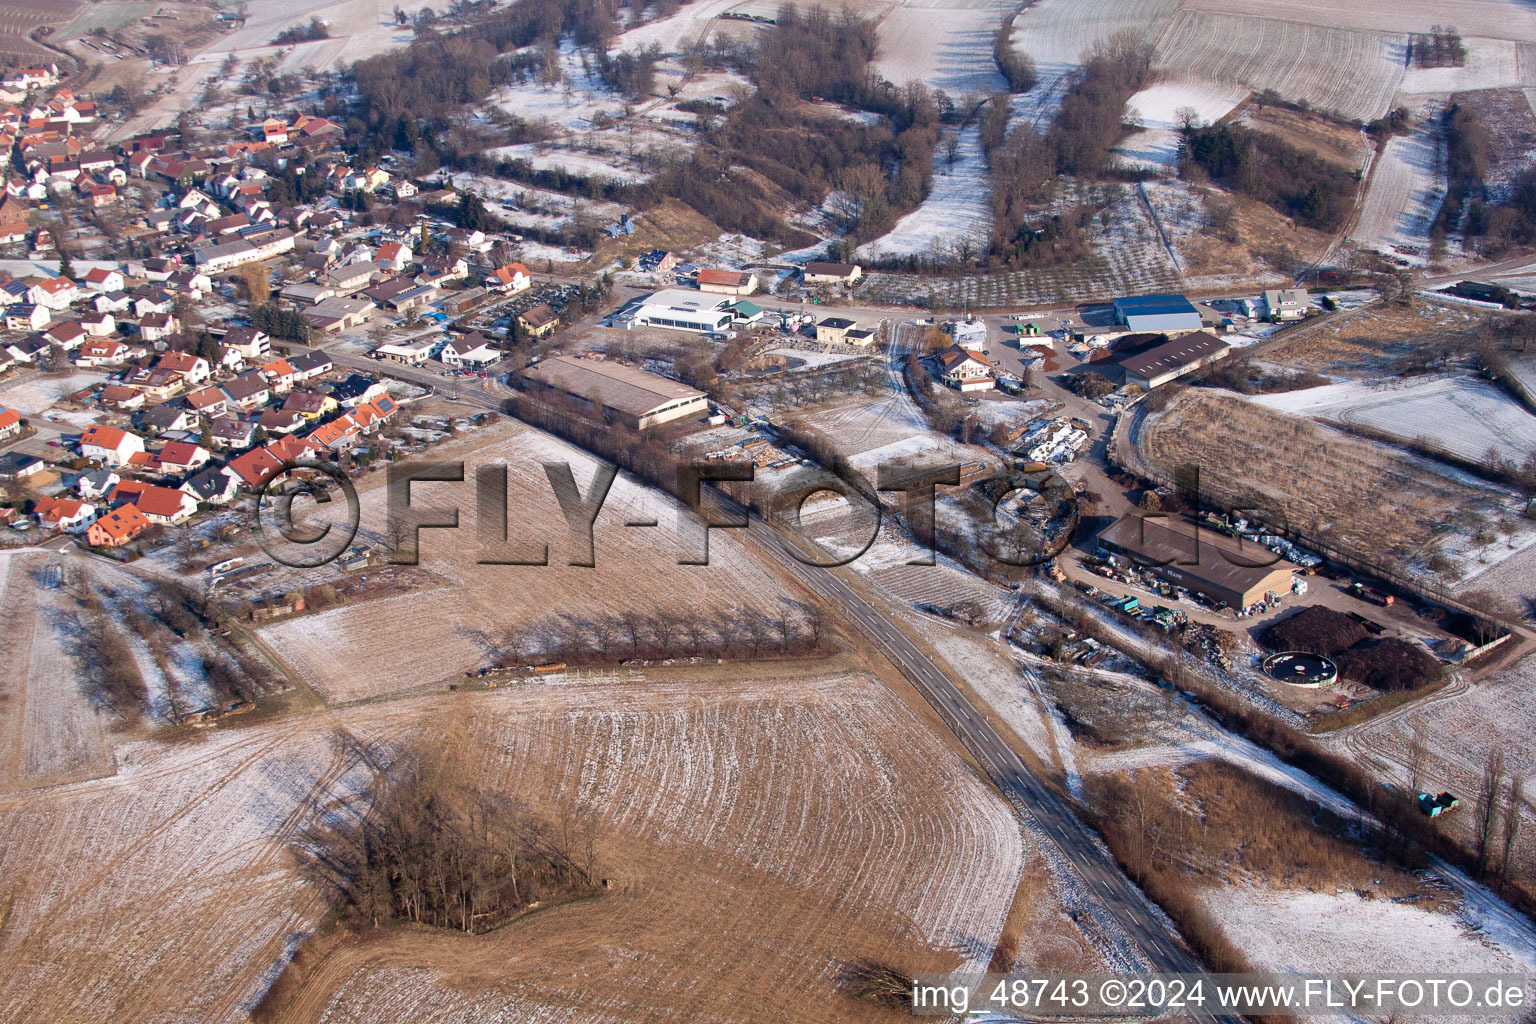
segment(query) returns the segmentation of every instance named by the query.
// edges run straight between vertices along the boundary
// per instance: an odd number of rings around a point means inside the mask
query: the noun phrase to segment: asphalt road
[[[1022,760],[934,662],[918,648],[890,618],[858,594],[845,580],[830,570],[804,564],[795,556],[792,542],[766,522],[754,516],[747,534],[792,574],[836,606],[880,649],[936,710],[1019,812],[1035,821],[1064,856],[1092,896],[1103,906],[1121,932],[1139,947],[1158,973],[1200,973],[1205,970],[1152,915],[1145,897],[1125,875],[1098,841],[1096,833],[1080,820],[1070,805],[1036,778]],[[1237,1022],[1237,1017],[1205,1013],[1190,1016],[1191,1020]]]

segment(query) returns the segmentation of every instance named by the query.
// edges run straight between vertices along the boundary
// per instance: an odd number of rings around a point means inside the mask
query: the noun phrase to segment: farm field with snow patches
[[[1536,448],[1536,417],[1491,383],[1474,377],[1448,377],[1417,383],[1409,380],[1382,387],[1358,381],[1255,398],[1258,403],[1283,412],[1364,427],[1409,442],[1422,441],[1466,461],[1481,461],[1490,449],[1517,464]]]

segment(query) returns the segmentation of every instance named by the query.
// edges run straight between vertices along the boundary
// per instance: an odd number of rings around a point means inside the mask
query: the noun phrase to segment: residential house
[[[82,499],[88,501],[103,501],[121,481],[120,475],[108,469],[93,469],[82,473],[76,478],[75,489]]]
[[[157,368],[170,370],[180,373],[189,385],[197,385],[209,380],[211,376],[211,367],[206,359],[188,352],[172,351],[164,354],[157,362]]]
[[[32,301],[55,311],[68,308],[79,296],[79,289],[71,279],[60,276],[38,280],[32,287],[29,296]]]
[[[9,243],[25,240],[30,229],[27,217],[28,210],[17,198],[7,195],[0,202],[0,243]]]
[[[297,382],[304,382],[329,372],[334,368],[334,364],[330,356],[322,351],[311,351],[293,355],[288,358],[289,365],[294,368]]]
[[[245,361],[254,363],[265,358],[270,351],[270,336],[258,329],[251,327],[230,327],[219,340],[222,345],[237,352]]]
[[[225,468],[237,478],[240,484],[251,490],[258,490],[265,485],[267,481],[281,472],[285,465],[285,460],[281,460],[265,448],[256,448],[230,461]]]
[[[108,292],[122,290],[125,285],[124,275],[118,270],[108,268],[96,267],[88,271],[83,280],[88,289],[98,292]]]
[[[306,421],[315,421],[335,411],[339,407],[336,399],[330,396],[306,391],[295,390],[288,395],[282,407],[283,411],[299,413]]]
[[[388,393],[386,386],[377,379],[354,373],[343,380],[331,385],[329,394],[343,409],[351,409],[380,395]]]
[[[172,441],[166,443],[157,454],[161,471],[170,474],[184,476],[201,468],[210,461],[211,455],[208,450],[199,445],[181,441]]]
[[[271,394],[270,385],[264,376],[258,371],[251,371],[221,385],[232,405],[244,412],[251,412],[262,407],[269,401]]]
[[[1267,318],[1276,323],[1288,322],[1303,319],[1310,307],[1310,297],[1305,288],[1265,290],[1263,295]]]
[[[517,322],[530,337],[542,338],[553,332],[559,323],[559,316],[552,307],[546,304],[540,304],[518,315]]]
[[[190,495],[201,504],[220,506],[226,505],[233,500],[239,490],[239,478],[224,467],[214,467],[210,466],[190,477],[180,485],[180,490]]]
[[[264,410],[257,419],[258,427],[273,436],[291,433],[305,423],[304,417],[298,412],[278,408]]]
[[[422,263],[422,268],[415,278],[417,284],[431,284],[440,286],[452,281],[463,280],[468,277],[468,262],[463,258],[450,255],[435,255],[426,258]]]
[[[161,339],[180,330],[179,320],[171,313],[151,313],[141,319],[138,326],[138,333],[144,340],[152,342]]]
[[[284,358],[267,363],[258,370],[268,381],[272,394],[279,396],[286,394],[293,386],[296,380],[297,372]]]
[[[414,255],[410,246],[402,242],[390,241],[380,245],[373,260],[393,273],[405,270],[413,262]]]
[[[992,389],[995,385],[993,366],[984,355],[954,344],[936,356],[940,369],[939,378],[945,385],[963,392]]]
[[[352,447],[360,438],[360,430],[356,422],[349,416],[343,416],[317,427],[305,437],[305,443],[319,453],[336,453]]]
[[[23,427],[20,414],[17,410],[6,407],[0,405],[0,440],[8,439],[17,435],[22,431]]]
[[[398,405],[387,394],[377,396],[357,406],[350,415],[363,434],[371,434],[377,431],[385,422],[399,411]]]
[[[137,389],[118,384],[109,384],[104,387],[99,396],[99,400],[103,406],[121,411],[132,411],[143,407],[146,401],[144,393]]]
[[[175,395],[184,387],[184,381],[181,375],[174,370],[156,369],[137,371],[127,378],[126,383],[138,388],[144,393],[147,401],[166,402]]]
[[[86,534],[87,543],[93,547],[114,548],[126,544],[150,528],[152,524],[144,514],[135,505],[126,505],[111,511],[100,517],[88,527]]]
[[[224,415],[229,410],[229,399],[222,389],[215,384],[192,392],[185,397],[190,408],[197,413],[212,418]]]
[[[445,234],[447,242],[452,246],[459,246],[468,251],[479,253],[487,252],[494,246],[494,242],[478,229],[454,228],[448,230]]]
[[[168,404],[159,404],[146,409],[137,416],[135,426],[140,430],[156,434],[194,429],[197,424],[197,416],[192,410]]]
[[[816,339],[818,343],[825,344],[841,345],[845,343],[845,334],[858,325],[856,321],[840,317],[827,317],[817,324]]]
[[[112,366],[120,365],[129,358],[130,349],[120,341],[108,338],[98,338],[86,342],[74,359],[75,364],[82,367]]]
[[[459,368],[481,369],[502,358],[503,353],[492,345],[491,339],[485,337],[475,332],[445,344],[438,358],[446,365]]]
[[[67,352],[75,351],[84,345],[88,337],[85,330],[78,321],[73,320],[55,321],[43,334],[52,342]]]
[[[531,287],[531,277],[526,267],[520,263],[512,263],[498,267],[484,278],[484,285],[488,290],[508,294],[516,294]]]
[[[216,447],[232,449],[247,449],[254,443],[255,425],[254,420],[239,419],[232,416],[222,416],[212,420],[209,426],[210,442]]]
[[[123,290],[106,293],[99,293],[89,300],[89,304],[92,309],[98,312],[118,314],[130,311],[132,306],[132,296]]]
[[[96,517],[96,506],[72,498],[44,497],[36,502],[33,512],[40,528],[46,531],[62,531],[73,534],[84,533]]]
[[[39,331],[52,320],[51,312],[47,307],[32,303],[19,303],[6,307],[3,324],[7,330],[20,330]]]
[[[93,338],[103,338],[116,332],[117,326],[115,318],[110,312],[86,312],[80,316],[79,323],[86,333]]]
[[[133,454],[145,451],[143,440],[136,435],[111,426],[91,425],[83,434],[80,441],[80,449],[82,457],[111,466],[126,465]]]
[[[197,498],[180,489],[158,486],[149,486],[142,491],[132,503],[152,523],[167,525],[177,525],[189,519],[197,511]]]
[[[641,255],[638,260],[638,267],[642,272],[660,274],[670,273],[676,266],[677,260],[674,254],[664,250],[654,249]]]
[[[10,451],[0,455],[0,482],[21,482],[45,470],[48,466],[41,458],[14,451]]]

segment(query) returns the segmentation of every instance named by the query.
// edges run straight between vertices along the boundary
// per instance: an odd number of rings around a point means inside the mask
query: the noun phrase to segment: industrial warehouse
[[[708,410],[708,400],[704,393],[670,379],[630,366],[603,360],[561,356],[551,358],[527,370],[525,379],[548,388],[560,391],[613,415],[633,428],[642,429],[690,416],[704,415]]]
[[[1242,610],[1262,601],[1267,593],[1290,593],[1295,566],[1253,543],[1240,549],[1236,541],[1219,534],[1196,532],[1192,524],[1185,524],[1190,532],[1173,529],[1158,520],[1134,514],[1124,516],[1101,533],[1097,539],[1102,552],[1128,558],[1133,564],[1177,586],[1183,587],[1219,605]]]
[[[622,313],[615,320],[616,325],[630,328],[647,326],[702,333],[722,331],[730,326],[735,315],[729,307],[733,301],[730,297],[680,289],[667,289],[651,294]]]
[[[1172,333],[1199,330],[1203,325],[1201,315],[1193,304],[1183,295],[1158,295],[1154,296],[1118,297],[1113,300],[1114,313],[1117,321],[1134,333]]]
[[[1128,357],[1121,362],[1126,383],[1139,385],[1147,391],[1228,356],[1232,348],[1209,332],[1197,331],[1181,336],[1138,355]]]

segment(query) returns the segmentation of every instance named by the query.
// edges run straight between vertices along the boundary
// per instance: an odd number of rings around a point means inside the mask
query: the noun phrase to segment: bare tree
[[[1426,757],[1425,726],[1422,719],[1415,717],[1411,722],[1411,733],[1408,746],[1409,789],[1415,795],[1423,791],[1423,773]]]
[[[1503,784],[1506,767],[1505,756],[1501,748],[1496,747],[1490,752],[1484,771],[1478,796],[1476,822],[1476,842],[1479,871],[1486,874],[1490,865],[1491,846],[1498,826],[1498,797]]]
[[[1500,880],[1507,880],[1510,872],[1513,853],[1520,827],[1520,820],[1524,802],[1522,777],[1517,774],[1512,777],[1506,792],[1503,811],[1502,834],[1502,846],[1500,868]]]

